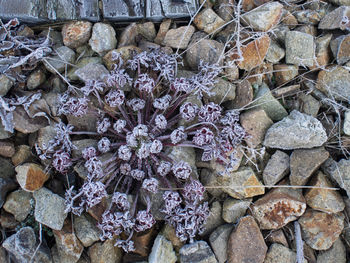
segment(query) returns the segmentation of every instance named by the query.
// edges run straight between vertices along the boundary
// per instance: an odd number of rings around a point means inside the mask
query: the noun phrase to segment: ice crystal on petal
[[[153,89],[155,86],[155,81],[146,74],[140,74],[135,82],[135,88],[136,88],[143,92],[150,93],[151,93]]]
[[[66,173],[68,169],[72,166],[72,161],[70,156],[69,153],[63,151],[61,152],[56,152],[53,156],[53,160],[52,164],[54,168],[58,171],[62,173]]]
[[[133,169],[135,170],[131,170],[130,174],[131,176],[132,177],[137,180],[140,181],[145,177],[145,172],[141,170],[137,169]]]
[[[123,193],[117,192],[115,192],[112,197],[112,202],[116,204],[117,208],[122,211],[126,211],[130,209],[130,204],[127,198],[127,195]]]
[[[126,126],[126,121],[121,119],[119,119],[113,124],[113,128],[116,132],[121,133]]]
[[[149,144],[145,143],[142,143],[140,147],[136,152],[137,157],[141,159],[147,159],[145,158],[149,157],[150,153],[150,148]]]
[[[106,87],[106,84],[102,81],[90,79],[85,82],[85,86],[81,88],[81,91],[85,94],[83,95],[88,96],[92,93],[96,94],[95,95],[99,93],[102,93]]]
[[[87,160],[91,158],[96,156],[96,149],[93,147],[86,147],[88,148],[84,148],[82,152],[82,155],[85,160]]]
[[[156,98],[153,103],[154,108],[161,110],[164,110],[168,108],[169,106],[169,104],[172,98],[170,95],[165,95],[164,97]]]
[[[204,186],[197,180],[192,180],[190,183],[186,184],[183,190],[183,195],[186,200],[191,203],[195,203],[202,200],[205,190]]]
[[[171,171],[172,166],[170,162],[162,161],[157,168],[157,173],[162,176],[164,177],[165,176]]]
[[[144,137],[148,136],[148,128],[147,126],[143,124],[140,124],[136,126],[133,130],[133,134],[135,137],[146,136]]]
[[[193,138],[193,142],[197,145],[201,146],[209,144],[213,141],[214,137],[214,134],[209,128],[205,127],[200,128],[202,129],[197,130]]]
[[[134,98],[132,99],[128,101],[127,100],[127,105],[132,108],[133,111],[138,111],[144,108],[145,106],[145,101],[142,99],[136,98]]]
[[[163,147],[163,146],[162,142],[158,140],[154,140],[151,144],[150,148],[150,152],[154,154],[160,153],[162,151]]]
[[[120,172],[122,175],[126,175],[130,174],[131,170],[131,168],[130,164],[126,163],[122,163],[120,166]]]
[[[155,219],[153,217],[149,212],[145,210],[140,210],[142,211],[138,211],[136,218],[135,231],[140,232],[144,231],[151,228],[155,223]]]
[[[102,198],[106,197],[107,195],[104,184],[98,181],[96,182],[85,182],[83,186],[82,187],[82,192],[84,193],[86,200],[87,207],[90,208],[101,202]]]
[[[198,106],[190,102],[186,102],[188,103],[184,103],[180,108],[180,113],[183,119],[185,119],[187,121],[191,121],[196,117],[199,110]]]
[[[221,108],[219,105],[212,102],[202,106],[199,111],[198,113],[198,117],[200,121],[214,123],[218,121],[221,115]]]

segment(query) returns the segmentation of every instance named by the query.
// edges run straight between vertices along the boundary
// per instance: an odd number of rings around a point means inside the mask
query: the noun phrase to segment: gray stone
[[[349,51],[350,47],[350,36],[349,34],[347,35],[342,35],[339,37],[335,39],[330,42],[330,46],[334,57],[336,58],[338,66],[339,65],[344,64],[350,60],[350,55]]]
[[[0,139],[5,139],[10,138],[13,134],[7,131],[5,131],[4,127],[1,121],[0,123]]]
[[[317,25],[319,22],[321,18],[320,12],[319,11],[307,9],[308,10],[302,10],[294,12],[293,13],[293,14],[296,18],[300,24],[315,25]]]
[[[46,81],[46,76],[44,71],[40,69],[31,73],[28,77],[27,81],[27,85],[28,90],[33,90],[37,88]]]
[[[62,36],[64,45],[69,47],[70,48],[77,48],[85,44],[89,40],[91,33],[92,24],[90,22],[86,21],[72,21],[74,22],[67,23],[63,26],[62,31]]]
[[[255,101],[257,101],[252,105],[260,105],[257,107],[264,109],[264,110],[270,118],[274,121],[278,121],[282,119],[288,115],[287,111],[286,110],[281,104],[272,94],[268,86],[264,83],[260,86],[260,87],[256,95]]]
[[[324,149],[324,146],[319,148],[309,149],[304,149],[294,150],[290,157],[290,180],[292,185],[305,185],[311,176],[322,164],[322,163],[326,161],[329,156],[329,152]]]
[[[74,145],[76,148],[72,150],[72,157],[75,158],[81,158],[82,156],[82,152],[85,148],[89,147],[93,147],[97,149],[97,145],[98,141],[93,139],[83,139],[79,140],[74,140],[72,141]]]
[[[240,218],[244,216],[252,201],[252,199],[243,200],[239,200],[231,198],[227,198],[224,202],[223,204],[222,213],[222,218],[228,223],[236,223]]]
[[[9,90],[10,90],[13,85],[13,81],[6,76],[5,74],[1,74],[0,77],[0,96],[5,96]]]
[[[309,209],[297,220],[301,226],[303,239],[310,247],[316,250],[326,250],[330,248],[333,244],[339,237],[344,228],[344,215],[341,213],[334,214],[330,214]]]
[[[344,119],[343,130],[346,135],[350,135],[350,111],[348,110],[346,111],[345,111],[344,115]]]
[[[167,18],[181,18],[188,17],[192,15],[196,12],[198,7],[197,5],[197,1],[193,0],[184,1],[182,2],[178,1],[164,0],[146,0],[146,19],[157,21],[161,21],[164,17]]]
[[[219,16],[210,8],[206,8],[197,14],[193,22],[199,30],[203,31],[208,34],[213,34],[217,33],[220,29],[222,29],[226,22]]]
[[[327,13],[323,18],[318,25],[319,30],[320,29],[329,29],[327,30],[338,29],[345,30],[350,28],[349,20],[350,16],[350,7],[348,6],[341,6],[331,12]]]
[[[9,159],[4,158],[0,157],[0,168],[1,166],[0,173],[0,178],[5,179],[13,180],[15,178],[15,174],[16,174],[14,165],[9,161]]]
[[[307,95],[303,93],[301,94],[300,94],[298,98],[301,103],[300,110],[303,113],[310,115],[316,118],[321,105],[321,103],[311,95],[309,94]]]
[[[52,193],[51,191],[44,187],[34,192],[34,198],[36,202],[35,207],[35,220],[55,230],[59,230],[63,228],[64,221],[67,216],[65,212],[65,208],[64,199],[56,194]]]
[[[270,247],[266,255],[266,257],[264,263],[282,263],[280,262],[287,263],[293,263],[297,262],[297,254],[290,249],[282,245],[277,243],[273,243]],[[307,263],[308,261],[304,259],[304,263]]]
[[[282,178],[288,174],[290,166],[290,160],[289,155],[279,150],[277,150],[271,157],[264,169],[263,174],[263,178],[264,184],[268,186],[270,185],[274,185],[279,182]]]
[[[282,149],[286,150],[304,148],[311,148],[320,146],[324,144],[327,140],[327,135],[325,130],[320,121],[313,117],[299,112],[300,111],[293,110],[290,115],[286,117],[280,121],[274,124],[268,129],[263,143],[266,147]]]
[[[216,8],[214,7],[216,12],[224,21],[228,22],[232,20],[234,11],[233,4],[231,0],[218,0],[214,3],[216,4]],[[210,4],[207,0],[206,4]]]
[[[181,248],[179,252],[180,254],[180,263],[215,263],[219,262],[217,261],[213,252],[209,246],[205,241],[197,241],[190,244],[185,245]]]
[[[75,233],[78,239],[80,240],[84,247],[88,247],[92,245],[92,244],[100,239],[99,237],[100,235],[100,230],[97,228],[96,223],[89,215],[82,214],[81,216],[74,216],[74,225]]]
[[[350,74],[349,70],[344,67],[340,66],[331,66],[325,69],[327,70],[322,70],[319,72],[316,84],[316,88],[328,95],[330,98],[334,98],[337,100],[348,101],[350,97]]]
[[[269,47],[268,51],[265,58],[268,62],[270,62],[274,64],[278,63],[279,61],[285,57],[285,51],[276,41],[272,40]]]
[[[333,159],[329,158],[321,167],[324,173],[329,176],[331,180],[335,182],[342,188],[347,192],[348,197],[350,197],[350,160],[342,159],[338,162],[334,161]]]
[[[140,34],[141,35],[148,41],[153,42],[156,37],[157,33],[155,28],[155,24],[152,22],[147,22],[139,24],[138,25],[138,30]]]
[[[9,194],[3,207],[6,211],[14,215],[15,219],[20,222],[24,220],[28,215],[32,209],[34,205],[34,201],[33,198],[32,193],[27,192],[22,190],[19,190],[12,192]]]
[[[209,241],[215,255],[218,261],[218,263],[225,263],[227,259],[227,247],[228,239],[230,235],[233,228],[233,225],[229,224],[225,224],[225,225],[220,226],[215,230],[212,233],[209,238]]]
[[[44,0],[30,0],[26,1],[20,0],[0,0],[0,18],[6,20],[12,19],[16,17],[20,18],[20,21],[25,22],[34,23],[43,22],[47,20],[46,7],[45,9],[46,1]]]
[[[325,251],[320,251],[320,252],[317,256],[317,263],[345,263],[346,261],[346,248],[342,241],[341,242],[341,238],[338,238],[333,244],[331,248]]]
[[[215,172],[208,169],[201,169],[201,173],[200,176],[201,180],[200,180],[204,187],[205,186],[218,186],[219,184],[217,180],[217,175]],[[222,189],[218,188],[211,188],[209,187],[206,191],[215,197],[219,197],[223,192]]]
[[[13,113],[13,122],[15,130],[25,134],[33,133],[44,127],[48,125],[48,121],[45,117],[39,116],[41,117],[37,117],[31,118],[24,109],[23,107],[16,107],[15,111]]]
[[[122,47],[130,46],[134,46],[138,45],[140,34],[139,27],[137,23],[132,23],[123,29],[123,30],[120,35],[118,45],[118,49]]]
[[[338,191],[331,190],[323,188],[332,188],[334,187],[330,181],[326,177],[322,172],[318,172],[318,174],[313,177],[309,185],[316,188],[307,189],[305,196],[306,201],[308,206],[316,210],[328,213],[337,213],[343,211],[345,207],[345,204],[342,197]]]
[[[142,19],[144,15],[145,10],[144,1],[140,0],[106,0],[102,0],[102,7],[103,17],[108,20],[115,21],[125,21],[138,19]]]
[[[76,63],[76,65],[69,70],[67,76],[70,80],[79,80],[79,78],[76,73],[77,70],[82,68],[91,63],[94,64],[102,64],[102,58],[100,57],[84,57]]]
[[[30,227],[23,227],[15,234],[9,237],[3,242],[2,246],[18,260],[18,262],[22,262],[45,263],[50,263],[52,262],[49,249],[45,246],[43,241],[37,251],[39,243],[36,238],[34,230]],[[35,253],[32,261],[30,260]]]
[[[285,45],[286,47],[286,64],[294,64],[300,66],[307,66],[305,67],[313,66],[314,62],[313,60],[315,55],[315,51],[314,40],[313,36],[308,34],[296,31],[291,31],[286,33]]]
[[[4,204],[7,193],[15,189],[16,187],[16,185],[14,181],[10,179],[2,178],[0,178],[0,208]]]
[[[75,52],[71,49],[65,46],[61,46],[54,50],[56,51],[57,55],[52,57],[47,57],[45,61],[44,59],[44,64],[47,70],[55,74],[57,70],[59,73],[63,72],[66,68],[70,66],[68,65],[74,63],[75,57]]]
[[[197,70],[200,61],[211,64],[219,63],[220,65],[222,62],[222,58],[219,62],[219,60],[221,57],[224,47],[224,45],[214,40],[207,39],[203,39],[203,40],[197,42],[195,41],[191,41],[187,51],[186,54],[186,59],[189,65],[192,69]]]
[[[195,31],[194,27],[190,25],[191,26],[183,26],[176,29],[171,29],[167,32],[163,41],[163,45],[169,46],[173,48],[186,49],[192,36]]]
[[[167,240],[164,236],[159,234],[156,238],[153,245],[152,250],[149,256],[148,261],[150,263],[156,263],[160,262],[175,263],[177,259],[175,252],[173,249],[173,246],[171,242]]]
[[[92,30],[92,35],[89,41],[89,45],[91,46],[92,50],[98,53],[98,54],[102,56],[105,54],[110,50],[115,49],[117,45],[116,33],[114,29],[111,25],[103,23],[95,23]]]
[[[212,95],[209,95],[205,92],[204,97],[213,102],[217,104],[220,104],[225,102],[234,100],[236,96],[235,89],[236,91],[236,86],[229,81],[225,80],[221,78],[216,78],[217,83],[215,83],[213,88],[211,89]]]
[[[224,222],[221,215],[222,215],[222,206],[220,202],[216,201],[212,203],[210,207],[210,213],[203,227],[204,231],[201,234],[201,236],[204,236],[209,234],[215,229],[219,226],[223,224]]]
[[[281,3],[277,2],[269,2],[267,3],[259,6],[252,10],[248,12],[247,12],[241,16],[241,20],[244,25],[250,26],[253,30],[260,31],[267,31],[269,30],[278,24],[282,15],[282,10],[283,6]]]
[[[106,69],[104,65],[95,63],[89,63],[83,67],[76,70],[75,73],[75,74],[81,81],[86,82],[89,80],[101,80],[109,73],[107,69]]]

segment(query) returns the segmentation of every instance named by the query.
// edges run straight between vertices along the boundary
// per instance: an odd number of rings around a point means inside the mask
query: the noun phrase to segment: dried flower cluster
[[[73,131],[74,127],[61,123],[57,125],[57,136],[41,149],[37,149],[42,159],[52,158],[52,164],[60,173],[67,173],[75,163],[82,162],[88,172],[86,181],[77,192],[73,185],[66,193],[66,211],[79,215],[84,211],[100,203],[102,199],[111,196],[111,200],[98,225],[102,232],[101,239],[111,238],[122,233],[129,237],[124,240],[118,240],[116,244],[126,251],[131,251],[135,248],[131,238],[135,232],[141,232],[151,228],[156,223],[151,213],[151,195],[157,193],[160,188],[175,189],[163,192],[165,204],[163,211],[166,215],[165,219],[174,226],[181,240],[193,239],[202,228],[209,214],[208,204],[203,201],[204,188],[200,182],[191,177],[192,167],[185,161],[175,161],[166,154],[168,147],[193,147],[201,151],[203,161],[217,160],[229,168],[233,166],[234,157],[230,158],[236,146],[240,144],[246,135],[245,130],[238,124],[239,114],[234,111],[224,112],[220,106],[211,102],[200,106],[190,101],[190,96],[196,95],[201,101],[203,94],[210,94],[216,78],[222,69],[217,65],[200,64],[198,73],[188,78],[176,78],[178,61],[173,55],[169,55],[160,50],[156,49],[136,54],[126,64],[119,53],[112,54],[116,65],[109,75],[97,80],[89,80],[74,97],[72,91],[63,95],[61,100],[60,113],[67,115],[82,116],[92,111],[100,117],[96,125],[97,132]],[[72,159],[71,154],[74,147],[70,137],[75,134],[83,134],[95,136],[99,140],[97,148],[89,147],[82,150],[82,158]],[[143,208],[139,201],[142,192],[145,196],[146,204]],[[94,96],[98,102],[92,107]],[[176,191],[179,187],[184,190]]]

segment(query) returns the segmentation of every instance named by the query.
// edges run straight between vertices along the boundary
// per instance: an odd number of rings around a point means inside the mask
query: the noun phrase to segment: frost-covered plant
[[[112,196],[110,205],[103,214],[98,226],[102,231],[101,239],[111,238],[124,233],[129,237],[125,240],[119,239],[116,244],[126,251],[131,251],[135,248],[131,238],[135,232],[141,232],[151,228],[156,221],[151,213],[151,195],[157,193],[160,188],[172,189],[163,193],[165,219],[176,228],[176,233],[183,241],[188,240],[192,241],[196,234],[200,233],[209,214],[208,203],[203,201],[204,188],[202,184],[191,176],[193,168],[185,161],[176,161],[166,154],[168,147],[191,147],[200,150],[203,161],[215,160],[229,167],[233,167],[231,155],[236,146],[240,144],[246,135],[245,131],[238,123],[239,113],[235,111],[223,111],[220,105],[210,102],[199,106],[189,100],[190,96],[196,96],[201,101],[204,93],[210,95],[216,78],[222,69],[217,65],[200,64],[198,73],[188,78],[176,78],[178,62],[174,55],[169,55],[158,49],[133,55],[134,57],[125,63],[120,54],[114,53],[115,66],[108,76],[103,77],[105,81],[97,80],[89,81],[82,87],[80,96],[68,93],[62,96],[60,110],[62,114],[78,116],[82,116],[88,112],[94,112],[99,118],[96,124],[97,132],[77,131],[70,125],[58,124],[56,138],[43,148],[38,150],[42,159],[53,158],[52,164],[57,171],[65,173],[77,162],[82,162],[88,172],[86,180],[78,191],[73,186],[66,191],[66,212],[71,212],[78,215],[97,204],[108,195]],[[70,137],[75,134],[93,135],[99,139],[97,148],[87,147],[82,152],[82,158],[72,159],[71,154],[73,147]],[[139,201],[142,190],[145,196],[146,204],[143,208]],[[93,96],[97,98],[97,105],[91,107]],[[110,153],[111,157],[103,161],[101,157]],[[131,87],[131,91],[125,91],[127,86]],[[184,190],[175,191],[179,188]]]

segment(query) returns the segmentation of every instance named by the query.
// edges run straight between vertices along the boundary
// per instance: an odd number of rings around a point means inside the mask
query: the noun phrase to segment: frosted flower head
[[[140,210],[142,211],[138,211],[136,218],[135,231],[140,232],[144,231],[151,228],[155,223],[156,222],[152,215],[148,211],[144,210]]]
[[[111,144],[110,140],[106,137],[104,137],[100,139],[98,143],[98,149],[101,153],[105,153],[109,151],[110,149]]]
[[[186,129],[182,126],[180,126],[180,127],[176,129],[171,133],[170,137],[171,141],[173,144],[177,144],[182,141],[187,139],[187,134],[183,131]]]
[[[146,74],[140,74],[134,84],[137,89],[143,92],[150,93],[152,92],[154,87],[155,87],[155,81]]]
[[[203,185],[197,180],[192,180],[190,183],[186,184],[183,190],[183,194],[184,198],[190,202],[197,202],[202,200],[204,196],[205,189]]]
[[[69,167],[70,168],[72,165],[72,161],[70,155],[66,152],[62,151],[60,152],[56,152],[53,156],[53,160],[52,164],[54,168],[58,171],[62,173],[66,173]]]
[[[156,116],[155,121],[156,127],[160,129],[161,130],[162,130],[166,129],[167,125],[167,121],[164,115],[160,114]]]
[[[138,181],[141,181],[145,176],[145,175],[144,171],[137,169],[135,169],[131,171],[130,174],[132,177]]]
[[[151,144],[149,149],[150,151],[150,153],[156,154],[161,152],[163,148],[163,146],[162,142],[158,140],[154,140]]]
[[[185,180],[188,179],[192,171],[191,167],[190,166],[187,162],[181,161],[179,161],[173,165],[172,170],[175,176],[179,179]]]
[[[117,208],[122,211],[125,211],[130,209],[130,204],[125,193],[115,192],[112,197],[112,201],[115,205],[116,203]]]
[[[115,107],[120,106],[124,103],[125,97],[125,95],[123,91],[121,90],[112,90],[105,96],[105,100],[108,105],[112,107]]]
[[[180,108],[180,113],[182,118],[187,121],[191,121],[195,119],[199,110],[198,106],[190,102],[186,102],[188,103],[184,103]]]
[[[131,149],[127,146],[125,145],[123,145],[119,147],[118,152],[118,158],[125,161],[129,161],[132,155]]]
[[[154,178],[149,178],[151,179],[146,179],[143,181],[142,188],[152,193],[157,193],[159,184],[158,180]]]
[[[109,127],[111,127],[111,124],[108,118],[103,118],[103,119],[97,122],[97,132],[101,134],[106,133]]]
[[[121,133],[126,126],[126,121],[121,119],[119,119],[113,124],[113,128],[116,132]]]
[[[164,177],[165,176],[171,171],[172,165],[170,162],[162,161],[157,168],[157,172],[159,175]]]
[[[218,121],[221,115],[221,108],[219,105],[212,102],[208,103],[210,104],[203,105],[200,109],[198,113],[198,117],[200,121],[214,123]]]
[[[130,164],[126,163],[122,163],[120,166],[120,173],[123,175],[129,175],[131,171],[131,167]]]
[[[136,154],[138,158],[143,159],[147,159],[145,158],[149,157],[150,153],[150,148],[149,144],[145,143],[142,143],[139,149],[137,149]]]
[[[172,98],[170,95],[165,95],[165,96],[158,98],[155,99],[153,103],[154,108],[161,110],[166,110],[169,106],[170,102]]]
[[[132,108],[133,111],[137,111],[142,110],[145,106],[146,103],[145,102],[143,99],[135,98],[133,99],[132,99],[128,101],[127,100],[127,105],[131,108]]]
[[[193,141],[196,145],[201,146],[209,144],[213,141],[214,137],[214,133],[208,128],[207,127],[203,127],[199,129],[195,132],[194,138],[193,136]]]
[[[138,125],[134,128],[132,132],[135,137],[147,137],[148,135],[148,128],[147,126],[143,124],[140,124]]]
[[[84,148],[82,152],[82,155],[85,160],[87,160],[91,158],[96,156],[96,149],[93,147],[86,147],[88,148]]]

